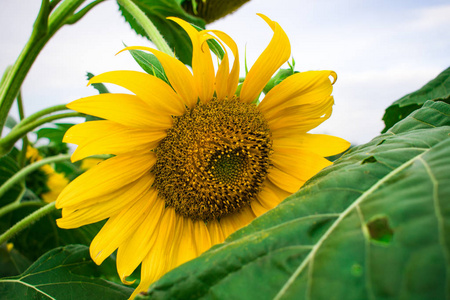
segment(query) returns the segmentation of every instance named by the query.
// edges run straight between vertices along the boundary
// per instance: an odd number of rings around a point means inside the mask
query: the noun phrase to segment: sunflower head
[[[105,119],[78,124],[67,131],[63,141],[79,145],[72,157],[73,162],[95,154],[111,154],[115,156],[100,163],[71,182],[58,198],[56,206],[62,209],[63,217],[57,221],[60,227],[72,228],[107,219],[106,224],[92,242],[90,249],[93,260],[99,264],[117,249],[117,269],[123,282],[141,263],[141,281],[132,298],[169,270],[199,255],[213,245],[221,242],[232,233],[275,206],[287,196],[295,192],[310,178],[323,168],[331,164],[325,157],[339,153],[348,148],[349,143],[337,137],[306,133],[331,116],[333,101],[331,94],[336,75],[333,71],[312,71],[293,74],[270,90],[260,102],[256,101],[270,78],[290,56],[290,43],[285,33],[278,23],[260,15],[273,31],[273,36],[269,44],[249,71],[238,95],[239,69],[239,54],[235,43],[225,32],[214,30],[198,31],[183,20],[171,18],[188,33],[193,46],[192,71],[177,59],[157,50],[145,47],[129,47],[123,50],[144,50],[153,53],[164,68],[168,82],[148,74],[132,71],[112,71],[93,77],[89,83],[112,83],[126,88],[130,94],[103,94],[79,99],[69,104],[68,108]],[[218,41],[225,51],[216,69],[207,41],[211,39]]]

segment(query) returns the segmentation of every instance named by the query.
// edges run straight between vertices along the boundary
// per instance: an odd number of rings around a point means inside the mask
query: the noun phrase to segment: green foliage
[[[99,93],[100,94],[105,93],[109,93],[109,92],[105,85],[101,83],[95,83],[90,85],[95,88]],[[89,72],[87,72],[86,76],[88,80],[89,80],[95,76],[95,75]]]
[[[269,81],[266,85],[263,90],[263,93],[266,94],[274,87],[283,81],[283,80],[297,72],[292,69],[294,68],[290,68],[288,69],[280,69]]]
[[[450,67],[449,67],[428,83],[418,90],[403,97],[396,101],[386,109],[383,119],[386,127],[383,129],[382,133],[386,132],[390,128],[399,121],[403,119],[415,110],[419,108],[428,100],[438,101],[439,100],[450,104]]]
[[[312,179],[297,193],[283,201],[280,205],[229,237],[225,243],[216,246],[198,258],[170,272],[152,286],[146,299],[383,299],[444,299],[450,292],[449,262],[450,252],[450,145],[450,104],[428,101],[422,108],[367,144],[355,147],[343,156],[332,166],[322,171]]]
[[[16,157],[17,153],[17,149],[14,148],[9,154],[0,158],[0,187],[5,182],[17,172],[19,171],[19,166],[18,166]],[[3,196],[0,196],[0,207],[8,204],[16,199],[20,194],[23,188],[20,184],[15,184],[12,188],[7,191]]]
[[[133,290],[130,288],[101,279],[102,269],[98,267],[90,260],[88,248],[82,245],[72,245],[54,249],[41,257],[19,276],[4,278],[0,279],[0,298],[3,299],[111,299],[125,299],[129,297]]]
[[[6,120],[5,125],[7,128],[11,129],[18,124],[17,123],[17,122],[12,116],[8,115]]]
[[[180,26],[174,22],[165,18],[170,16],[177,17],[204,28],[205,22],[201,19],[192,16],[186,13],[181,7],[179,1],[171,0],[133,0],[134,3],[141,9],[157,28],[170,46],[174,51],[177,57],[185,64],[191,65],[192,51],[192,45],[188,36]],[[138,34],[148,38],[148,37],[143,29],[129,13],[119,5],[120,10],[125,19],[136,32]]]
[[[143,70],[149,74],[154,76],[165,81],[168,85],[169,83],[167,77],[163,68],[156,56],[151,53],[148,53],[144,51],[136,50],[128,50],[137,63],[140,65]]]

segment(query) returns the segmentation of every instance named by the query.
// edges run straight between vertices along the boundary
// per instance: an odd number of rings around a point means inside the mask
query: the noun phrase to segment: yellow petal
[[[116,122],[126,126],[137,127],[142,127],[165,130],[171,127],[173,122],[171,116],[162,110],[158,111],[156,107],[151,108],[139,98],[135,95],[123,94],[114,94],[106,93],[79,99],[68,104],[67,107],[73,110]]]
[[[291,51],[289,39],[279,24],[271,20],[262,14],[257,14],[270,26],[274,33],[272,38],[269,44],[254,64],[248,73],[242,87],[240,95],[241,100],[248,103],[254,101],[259,95],[273,74],[278,70],[281,65],[287,61],[290,55]]]
[[[332,164],[331,162],[321,156],[311,152],[301,149],[297,149],[288,154],[282,151],[275,151],[272,156],[272,162],[275,167],[290,175],[294,176],[299,179],[305,181],[309,179],[321,170],[326,167]]]
[[[197,256],[201,254],[212,246],[211,242],[211,238],[208,230],[206,225],[205,224],[202,220],[196,220],[198,221],[194,221],[194,225],[193,230],[192,232],[195,240],[195,244],[197,255]]]
[[[259,216],[278,205],[280,203],[280,199],[271,189],[266,186],[264,186],[258,194],[256,199],[251,202],[251,206],[252,210],[256,216]]]
[[[191,25],[187,22],[181,19],[172,17],[167,18],[175,22],[179,25],[186,31],[190,38],[193,46],[192,63],[192,68],[195,82],[200,100],[203,102],[207,102],[212,99],[214,91],[214,84],[215,80],[214,69],[210,50],[206,42],[207,39],[211,39],[212,37],[203,31],[199,32]]]
[[[236,213],[231,214],[220,219],[220,224],[225,237],[226,239],[230,235],[236,231],[249,224],[252,220],[256,218],[256,216],[252,211],[250,206],[246,206],[240,211]]]
[[[315,103],[320,103],[322,99],[326,99],[332,94],[332,85],[336,79],[336,73],[332,71],[310,71],[293,74],[274,87],[264,98],[258,107],[268,119],[278,114],[283,115],[283,112],[288,110],[293,107],[303,105],[309,105],[314,106]],[[332,83],[330,80],[330,76],[334,79]]]
[[[154,76],[145,73],[134,71],[111,71],[92,77],[88,84],[99,83],[112,83],[123,87],[134,93],[148,105],[152,108],[154,107],[171,115],[182,115],[185,111],[185,107],[181,98],[175,93],[171,87],[162,80]]]
[[[174,268],[200,255],[197,253],[195,236],[194,223],[191,219],[179,216],[177,219],[176,231],[177,235],[173,243],[174,243],[173,252],[171,262],[171,268]]]
[[[197,103],[198,98],[198,94],[194,79],[191,73],[188,69],[182,62],[175,58],[167,54],[157,50],[148,47],[134,46],[132,47],[128,47],[119,52],[119,53],[126,50],[142,50],[150,52],[155,55],[160,62],[165,72],[170,83],[174,89],[188,107],[193,108]]]
[[[147,216],[136,230],[128,241],[120,246],[117,253],[117,270],[122,282],[127,283],[125,279],[133,273],[133,272],[144,259],[156,242],[158,237],[159,223],[163,213],[165,204],[163,200],[157,198],[157,191],[154,189],[150,189],[144,198],[153,203]]]
[[[149,273],[141,273],[141,285],[143,281],[147,286],[157,280],[163,275],[171,269],[171,255],[174,251],[174,247],[179,246],[173,244],[176,233],[176,227],[178,215],[176,215],[175,210],[170,207],[165,208],[159,227],[158,236],[155,244],[150,250],[142,265],[143,270],[147,269]]]
[[[225,53],[224,58],[219,66],[216,78],[216,90],[217,98],[220,99],[227,97],[230,99],[233,97],[236,91],[239,80],[239,55],[237,46],[233,39],[223,32],[216,30],[206,30],[209,32],[213,33],[222,41],[229,47],[233,54],[234,60],[232,68],[230,73],[228,73],[229,69],[229,56],[224,46]]]
[[[72,181],[60,194],[56,202],[56,208],[73,205],[86,199],[98,197],[113,192],[138,179],[149,171],[156,161],[156,155],[150,152],[146,154],[122,155],[113,157],[108,159],[82,174]]]
[[[330,117],[332,112],[332,107],[334,103],[333,96],[322,99],[323,100],[312,105],[302,105],[283,110],[279,117],[266,119],[272,132],[272,137],[277,138],[286,137],[296,133],[305,133],[319,125]]]
[[[62,210],[62,218],[57,219],[57,225],[61,228],[75,228],[100,221],[115,215],[119,213],[124,208],[130,206],[145,193],[149,190],[153,182],[154,177],[150,174],[146,174],[138,180],[127,185],[118,190],[112,192],[105,195],[99,196],[94,198],[86,199],[82,202],[71,206],[65,206]]]
[[[302,149],[307,151],[312,152],[324,157],[335,155],[341,153],[350,147],[350,143],[349,142],[341,138],[333,136],[321,134],[314,134],[300,133],[302,134],[297,134],[290,137],[281,138],[277,138],[273,139],[273,149],[277,152],[283,151],[287,153],[294,153],[296,149]]]
[[[225,237],[221,227],[218,221],[216,220],[210,220],[212,221],[208,221],[207,226],[211,240],[211,244],[214,245],[221,243],[225,240]]]
[[[73,126],[66,132],[63,141],[67,143],[73,143],[79,145],[71,157],[72,163],[88,156],[100,154],[113,154],[115,155],[148,151],[156,147],[159,143],[166,135],[166,131],[153,131],[143,130],[133,127],[127,127],[111,121],[103,120],[99,121],[92,121],[79,124]]]
[[[293,193],[297,191],[305,182],[305,180],[302,180],[296,177],[286,173],[283,171],[277,168],[272,168],[268,174],[267,177],[272,183],[281,189],[286,191],[292,194]]]
[[[145,197],[142,197],[131,205],[126,207],[117,215],[111,217],[96,236],[90,246],[90,251],[91,257],[96,264],[100,264],[122,244],[127,242],[147,217],[150,212],[150,207],[154,204]]]

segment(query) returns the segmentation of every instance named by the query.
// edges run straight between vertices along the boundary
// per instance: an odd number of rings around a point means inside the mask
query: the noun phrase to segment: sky
[[[384,127],[382,119],[385,110],[391,103],[405,95],[418,89],[436,76],[450,65],[450,5],[449,1],[387,0],[285,0],[281,1],[265,0],[251,0],[234,13],[206,26],[207,28],[225,31],[236,41],[243,59],[245,49],[249,68],[271,40],[272,31],[255,13],[263,13],[281,25],[289,37],[297,71],[320,70],[334,70],[339,75],[333,93],[335,100],[333,116],[312,132],[339,136],[355,144],[366,143],[379,134]],[[141,70],[128,53],[114,54],[123,48],[123,44],[153,46],[149,41],[136,35],[122,17],[114,0],[107,0],[93,9],[76,24],[64,27],[56,33],[37,58],[22,86],[22,92],[26,115],[52,105],[64,104],[82,97],[97,94],[93,87],[86,87],[86,71],[95,74],[115,70]],[[0,71],[13,63],[28,39],[41,1],[33,0],[22,0],[10,1],[0,0]],[[13,107],[11,114],[17,116],[17,108]],[[110,91],[123,91],[116,87],[111,87]],[[243,73],[243,61],[241,67]]]

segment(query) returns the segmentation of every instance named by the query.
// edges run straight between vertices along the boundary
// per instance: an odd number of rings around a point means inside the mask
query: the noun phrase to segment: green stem
[[[151,40],[156,46],[159,50],[169,55],[174,56],[173,52],[167,43],[158,30],[155,26],[142,10],[130,0],[117,0],[117,2],[129,12],[136,20],[141,26]]]
[[[74,112],[69,113],[59,114],[40,119],[22,126],[18,126],[14,127],[8,135],[0,140],[0,157],[9,153],[17,141],[24,136],[29,132],[39,126],[52,121],[59,119],[73,117],[85,117],[85,114]]]
[[[16,127],[20,127],[31,122],[36,120],[45,115],[64,110],[70,110],[65,106],[67,105],[58,105],[50,107],[49,107],[35,113],[22,120],[21,121]]]
[[[50,157],[42,159],[27,166],[16,173],[0,186],[0,198],[11,188],[18,183],[27,176],[27,175],[43,166],[43,165],[66,160],[70,159],[71,154],[64,154]]]
[[[56,203],[52,202],[41,208],[35,211],[20,221],[10,228],[0,236],[0,245],[12,238],[13,236],[22,230],[28,227],[39,219],[55,210],[55,204]]]
[[[28,139],[26,133],[22,139],[22,149],[18,158],[18,163],[20,168],[21,168],[25,165],[27,148],[28,146]],[[19,116],[21,122],[24,118],[24,111],[22,97],[21,91],[19,90],[18,94],[17,101]]]
[[[10,212],[23,207],[32,206],[42,206],[44,203],[41,201],[24,201],[26,202],[15,201],[5,206],[0,208],[0,218]]]
[[[15,98],[29,70],[40,52],[53,35],[61,28],[85,0],[66,0],[55,7],[53,6],[60,1],[53,1],[49,5],[48,0],[43,0],[38,17],[34,25],[32,34],[10,71],[7,75],[4,82],[1,87],[0,92],[0,137],[2,132],[5,122]],[[54,8],[50,16],[47,14]]]

